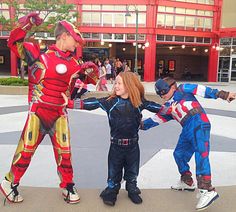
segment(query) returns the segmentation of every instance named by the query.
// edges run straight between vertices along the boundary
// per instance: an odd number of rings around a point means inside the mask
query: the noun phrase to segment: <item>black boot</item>
[[[141,204],[142,203],[142,199],[139,195],[141,194],[141,192],[138,187],[136,191],[128,192],[128,196],[131,200],[133,203],[137,204]]]
[[[126,189],[128,192],[128,196],[131,200],[133,203],[137,204],[141,204],[142,202],[142,198],[139,196],[141,193],[140,189],[137,186],[137,182],[135,181],[131,181],[133,182],[127,182],[126,185]]]
[[[101,192],[100,196],[103,200],[104,204],[111,206],[114,206],[117,199],[117,196],[119,192],[120,191],[114,188],[113,189],[108,187],[106,189]]]

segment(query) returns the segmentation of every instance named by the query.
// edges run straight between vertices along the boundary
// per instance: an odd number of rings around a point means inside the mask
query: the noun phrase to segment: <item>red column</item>
[[[11,59],[11,76],[18,76],[17,69],[17,57],[13,51],[12,50],[10,55]]]
[[[221,23],[221,18],[222,4],[223,4],[222,0],[215,0],[215,7],[218,8],[214,11],[213,20],[213,24],[212,29],[215,34],[215,37],[213,38],[212,39],[211,47],[209,51],[209,55],[208,72],[208,81],[211,82],[215,82],[217,81],[218,69],[219,51],[215,48],[218,46],[219,48],[219,35]]]
[[[144,67],[144,81],[150,82],[151,81],[155,81],[155,77],[156,57],[156,36],[155,32],[156,24],[156,19],[157,7],[154,0],[150,0],[149,3],[149,5],[147,5],[146,20],[146,25],[147,31],[146,38],[146,42],[149,42],[149,47],[147,47],[145,48]]]
[[[11,76],[18,76],[17,69],[17,58],[15,54],[11,51],[10,56],[11,72]],[[10,19],[13,20],[15,15],[15,11],[14,7],[10,7],[9,9]]]
[[[154,35],[146,35],[147,39],[146,39],[149,43],[149,47],[146,47],[145,50],[144,67],[144,81],[150,82],[151,81],[155,81],[155,76],[156,58],[156,36]]]
[[[219,48],[219,39],[216,41],[214,38],[213,40],[212,45],[209,51],[209,55],[208,72],[208,82],[216,82],[217,80],[218,68],[219,52],[215,47],[218,46]]]
[[[76,50],[76,57],[78,60],[81,56],[82,58],[82,52],[83,48],[80,46],[78,46]]]

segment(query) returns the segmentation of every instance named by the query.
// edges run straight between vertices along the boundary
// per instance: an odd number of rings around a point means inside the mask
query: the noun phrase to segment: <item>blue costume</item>
[[[99,108],[103,109],[107,113],[108,121],[109,119],[111,145],[110,146],[108,158],[108,187],[112,189],[119,190],[124,168],[124,178],[127,182],[126,185],[126,189],[129,191],[137,189],[136,185],[137,183],[137,178],[139,171],[140,152],[138,142],[139,137],[138,133],[142,116],[141,112],[145,109],[155,113],[158,112],[161,107],[159,104],[143,99],[142,103],[139,107],[135,108],[132,104],[129,98],[127,99],[123,99],[120,97],[109,98],[108,97],[99,99],[95,98],[90,98],[83,100],[78,99],[74,101],[74,108],[77,109],[93,110]]]
[[[143,129],[146,130],[152,127],[156,126],[160,124],[174,119],[179,122],[182,126],[182,131],[179,137],[177,145],[174,151],[174,157],[181,175],[182,176],[187,173],[191,175],[190,168],[188,163],[195,152],[196,170],[196,174],[198,178],[198,187],[201,187],[203,183],[199,182],[199,178],[208,181],[210,186],[211,176],[211,172],[209,160],[209,151],[210,147],[209,143],[210,135],[210,130],[211,126],[206,114],[204,110],[198,101],[195,97],[196,94],[202,97],[207,98],[217,99],[223,91],[219,91],[202,85],[190,84],[181,84],[175,91],[171,99],[166,102],[159,111],[153,118],[149,118],[143,121]],[[176,111],[172,112],[171,104],[177,101]],[[164,88],[164,90],[156,91],[160,93],[159,95],[163,95],[169,91],[165,92],[165,90],[169,88]],[[167,85],[161,85],[163,88]],[[160,83],[165,83],[160,81]]]

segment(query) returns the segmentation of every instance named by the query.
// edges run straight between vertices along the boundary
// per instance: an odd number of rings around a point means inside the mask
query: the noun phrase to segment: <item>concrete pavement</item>
[[[69,205],[62,201],[61,191],[57,188],[59,181],[56,172],[56,167],[50,142],[48,136],[39,147],[26,174],[22,179],[20,190],[25,199],[24,203],[2,206],[3,197],[0,195],[0,211],[8,211],[45,212],[53,210],[61,212],[76,210],[84,212],[123,211],[148,211],[193,212],[196,202],[196,192],[191,193],[187,192],[173,192],[168,188],[179,179],[177,171],[172,155],[180,130],[180,126],[174,121],[163,125],[146,132],[140,132],[140,142],[141,156],[140,173],[138,181],[139,186],[142,190],[142,196],[144,201],[142,205],[135,205],[129,201],[127,194],[123,189],[120,193],[116,206],[112,208],[104,205],[99,197],[100,191],[106,186],[107,166],[107,153],[109,146],[109,129],[106,116],[104,112],[100,110],[92,111],[93,112],[69,110],[69,118],[71,129],[72,150],[73,154],[74,177],[81,196],[81,202],[77,205]],[[199,98],[202,104],[206,109],[212,124],[211,139],[211,153],[210,157],[212,167],[213,183],[220,195],[220,199],[216,201],[214,205],[205,211],[212,212],[210,211],[218,212],[223,211],[228,212],[232,212],[236,211],[236,203],[234,199],[236,191],[236,149],[235,122],[236,124],[236,101],[229,104],[221,100],[210,100]],[[8,171],[27,113],[27,95],[0,95],[0,178]],[[236,91],[236,83],[201,83],[215,88]],[[144,83],[145,89],[151,96],[155,96],[154,91],[154,83]],[[193,159],[190,164],[193,171],[195,167]],[[144,116],[148,116],[153,115],[144,110]],[[110,90],[112,85],[108,85]]]

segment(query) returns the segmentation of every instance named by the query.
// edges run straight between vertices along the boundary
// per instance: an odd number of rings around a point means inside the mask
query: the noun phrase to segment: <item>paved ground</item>
[[[74,174],[76,185],[79,189],[82,198],[81,203],[75,206],[69,206],[61,201],[60,191],[57,187],[59,182],[56,173],[56,168],[50,143],[48,136],[43,142],[36,153],[28,170],[21,182],[22,187],[21,192],[25,199],[25,203],[18,205],[7,205],[4,207],[0,204],[0,211],[39,211],[45,212],[53,209],[59,211],[70,211],[77,209],[84,212],[91,211],[108,211],[107,207],[103,205],[98,196],[99,192],[106,186],[107,168],[107,154],[109,146],[109,129],[106,116],[104,112],[100,110],[91,112],[70,110],[69,115],[73,156]],[[161,211],[174,211],[189,212],[194,211],[194,206],[196,201],[195,197],[196,193],[180,193],[170,191],[169,187],[178,180],[178,176],[177,169],[172,156],[173,151],[181,129],[177,122],[172,121],[159,127],[157,127],[146,132],[140,132],[141,165],[138,182],[142,192],[144,203],[140,206],[136,206],[129,201],[126,196],[126,192],[122,191],[115,208],[109,208],[110,211]],[[211,161],[214,187],[216,186],[221,198],[217,201],[215,205],[205,211],[221,211],[230,212],[236,211],[236,202],[232,200],[236,192],[236,136],[235,132],[236,114],[236,101],[230,104],[221,100],[210,100],[199,98],[202,104],[206,109],[212,124],[211,141],[211,153],[210,157]],[[0,95],[0,177],[3,177],[8,170],[23,126],[27,115],[27,96],[23,95]],[[236,84],[216,83],[201,83],[212,87],[236,92]],[[153,83],[144,83],[147,92],[154,93]],[[144,110],[144,117],[152,115]],[[192,170],[194,171],[194,161],[191,161]],[[0,195],[0,201],[4,198]]]

